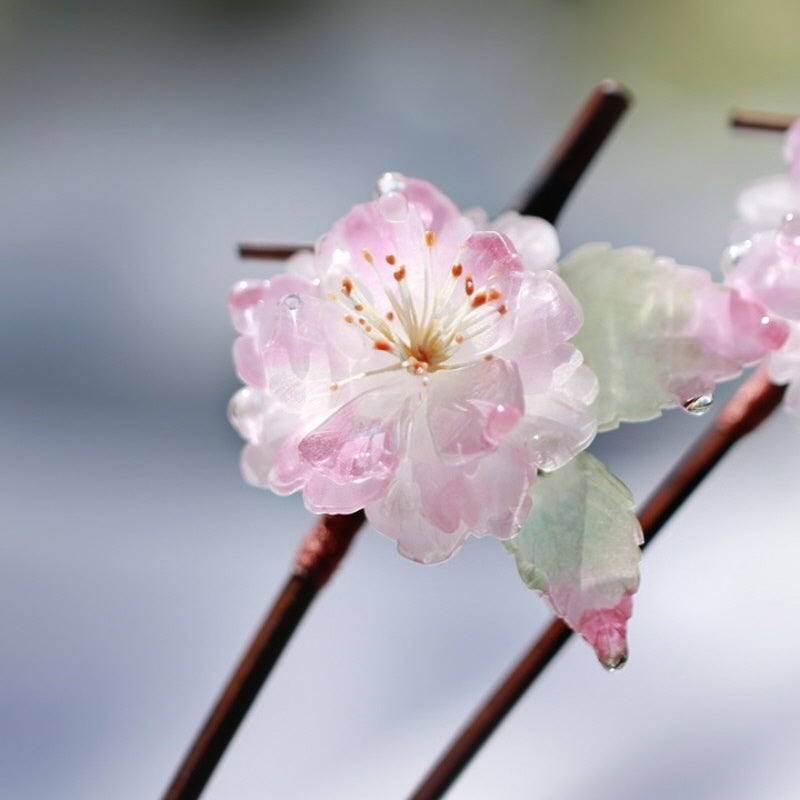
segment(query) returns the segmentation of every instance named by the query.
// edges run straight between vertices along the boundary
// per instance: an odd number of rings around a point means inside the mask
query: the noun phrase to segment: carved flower
[[[318,241],[313,253],[300,253],[289,262],[287,272],[270,280],[239,282],[229,299],[234,324],[241,335],[233,347],[238,376],[247,384],[230,401],[230,419],[247,442],[241,463],[247,481],[284,495],[302,489],[305,505],[315,513],[348,513],[363,508],[373,526],[396,541],[402,554],[424,563],[442,560],[453,554],[469,536],[514,537],[526,520],[531,504],[529,492],[539,470],[556,470],[588,445],[595,432],[595,419],[588,409],[596,393],[596,379],[570,340],[582,323],[581,307],[560,278],[548,268],[558,252],[553,229],[543,221],[505,215],[493,230],[477,212],[465,217],[438,189],[423,181],[388,172],[379,182],[376,200],[355,207]]]

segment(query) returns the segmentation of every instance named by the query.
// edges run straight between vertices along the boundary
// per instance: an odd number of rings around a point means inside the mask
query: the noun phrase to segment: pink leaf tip
[[[609,671],[617,670],[624,666],[628,659],[627,632],[627,622],[632,612],[632,595],[628,592],[614,608],[592,609],[584,613],[575,629],[592,646],[601,664]]]

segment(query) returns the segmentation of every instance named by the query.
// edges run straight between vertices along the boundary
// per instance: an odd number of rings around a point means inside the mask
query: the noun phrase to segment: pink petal
[[[526,516],[529,505],[528,490],[535,477],[535,467],[526,458],[523,448],[503,442],[497,450],[476,461],[473,470],[468,471],[462,466],[456,466],[434,458],[414,460],[413,479],[419,488],[420,507],[419,513],[439,530],[452,534],[462,530],[473,536],[491,535],[501,539],[515,536]]]
[[[321,474],[311,471],[308,476],[303,488],[303,497],[305,506],[310,512],[320,514],[350,514],[380,500],[386,493],[389,480],[376,478],[344,484],[340,484]]]
[[[525,274],[520,294],[519,307],[513,339],[498,350],[498,354],[515,361],[519,368],[526,394],[546,391],[580,366],[582,358],[574,346],[564,343],[581,328],[583,316],[580,304],[564,282],[553,272],[544,270]],[[568,372],[562,375],[564,367],[568,367]]]
[[[265,342],[272,334],[272,324],[275,307],[282,298],[291,293],[304,294],[316,294],[316,289],[307,279],[297,276],[279,275],[271,280],[247,280],[236,283],[231,290],[227,301],[233,324],[237,331],[245,335],[259,337]]]
[[[524,403],[521,384],[515,364],[496,358],[489,360],[482,360],[457,370],[440,372],[435,375],[429,388],[427,419],[435,449],[439,456],[450,463],[459,464],[496,449],[499,443],[513,428],[524,412]]]
[[[564,465],[590,444],[596,434],[597,426],[596,418],[586,403],[571,399],[568,394],[545,393],[526,397],[526,412],[514,436],[522,439],[530,463],[545,471],[552,471]]]
[[[473,234],[468,238],[456,256],[463,269],[464,286],[470,278],[474,287],[473,302],[479,299],[479,295],[498,296],[492,305],[506,312],[492,318],[492,323],[483,335],[474,336],[470,343],[470,350],[476,353],[488,352],[504,345],[513,334],[519,307],[521,286],[525,273],[521,259],[508,238],[497,232],[487,231]]]
[[[383,194],[400,193],[414,207],[424,227],[435,234],[437,247],[446,253],[451,254],[471,231],[471,226],[466,223],[458,207],[443,193],[436,187],[427,181],[406,177],[397,173],[387,173],[378,183],[379,192],[384,188]]]
[[[771,312],[790,319],[800,319],[800,217],[789,215],[777,231],[758,235],[739,250],[740,254],[734,264],[726,266],[726,283],[736,288],[746,296],[759,302]]]
[[[787,326],[780,320],[771,316],[760,302],[746,299],[737,290],[713,285],[699,294],[695,323],[698,327],[696,333],[703,348],[710,354],[717,354],[729,364],[726,370],[724,363],[710,364],[707,378],[710,385],[716,380],[727,378],[737,374],[742,366],[758,361],[771,351],[781,346],[788,335]]]
[[[266,378],[264,361],[255,339],[249,336],[240,336],[235,341],[233,347],[233,358],[237,376],[245,383],[256,388],[264,388],[266,384]]]
[[[389,310],[385,287],[394,292],[398,284],[394,274],[404,267],[406,280],[413,296],[422,297],[426,280],[437,282],[446,277],[454,261],[458,247],[471,230],[471,226],[449,199],[433,186],[423,181],[390,173],[379,181],[385,192],[374,202],[354,206],[317,244],[317,269],[327,291],[339,293],[343,278],[358,278],[359,286],[382,314]]]
[[[529,270],[554,269],[560,253],[560,244],[554,227],[547,221],[538,217],[524,216],[512,211],[502,214],[492,221],[489,227],[506,235],[511,241],[522,259],[525,268]]]
[[[315,473],[339,485],[356,484],[365,481],[386,481],[396,470],[403,446],[403,428],[408,425],[408,406],[393,406],[392,397],[380,392],[366,392],[347,403],[303,438],[298,445],[299,452]],[[308,501],[317,504],[307,489]]]
[[[228,305],[234,327],[241,334],[253,334],[257,329],[257,325],[254,319],[258,306],[269,295],[269,281],[263,280],[244,280],[236,283],[229,292]]]
[[[367,507],[367,514],[375,529],[397,541],[399,550],[412,559],[428,563],[445,559],[457,550],[470,535],[509,538],[517,533],[527,515],[530,501],[528,490],[535,477],[535,467],[529,466],[522,448],[502,442],[496,451],[476,461],[470,470],[443,462],[436,455],[422,409],[418,409],[411,422],[408,451],[393,477],[383,499]]]
[[[371,525],[382,534],[396,541],[398,550],[404,556],[420,563],[429,564],[441,562],[452,556],[464,543],[468,537],[468,532],[462,528],[447,532],[438,527],[421,514],[419,487],[410,477],[411,464],[405,461],[384,498],[366,507],[366,513]]]

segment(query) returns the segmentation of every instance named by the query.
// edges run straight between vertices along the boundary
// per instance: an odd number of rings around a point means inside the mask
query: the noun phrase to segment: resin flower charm
[[[466,216],[431,184],[389,172],[379,180],[377,199],[355,207],[317,242],[314,253],[300,253],[289,263],[287,273],[270,280],[237,283],[229,299],[234,324],[241,335],[233,349],[238,374],[247,385],[231,399],[230,420],[248,442],[241,459],[246,479],[283,495],[302,489],[305,505],[315,513],[348,513],[364,507],[372,526],[397,541],[401,553],[420,562],[435,562],[451,556],[470,535],[508,538],[517,534],[531,509],[529,492],[539,470],[556,470],[588,445],[596,429],[588,407],[596,394],[596,381],[569,340],[581,326],[582,309],[560,278],[543,263],[555,258],[553,229],[539,220],[504,219],[509,234],[487,228],[478,215]],[[524,260],[508,235],[513,235],[525,255]]]
[[[748,237],[729,248],[722,262],[727,284],[734,287],[745,297],[762,306],[767,314],[781,321],[788,333],[777,344],[769,358],[770,377],[778,384],[790,384],[785,399],[786,407],[800,419],[800,120],[788,130],[784,145],[784,154],[788,162],[787,175],[757,182],[746,188],[739,197],[738,207],[749,231]],[[742,230],[741,222],[735,229],[737,236]]]

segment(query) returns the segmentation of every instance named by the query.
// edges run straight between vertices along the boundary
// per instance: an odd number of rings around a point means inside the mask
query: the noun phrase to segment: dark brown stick
[[[249,708],[300,620],[324,582],[314,577],[320,571],[326,578],[332,573],[364,519],[362,511],[354,515],[325,518],[310,535],[298,559],[299,564],[242,659],[164,796],[164,800],[190,800],[199,796]],[[567,197],[629,103],[627,93],[607,81],[593,92],[551,157],[533,189],[523,203],[521,210],[529,214],[529,206],[540,216],[554,222]],[[251,258],[286,258],[301,246],[244,244],[239,246],[240,256]],[[320,533],[327,542],[327,532],[335,527],[338,533],[333,539],[343,548],[322,560],[308,557],[319,547]],[[557,195],[553,201],[548,200],[551,192]],[[327,544],[322,550],[322,556],[327,554]],[[550,170],[558,173],[557,177],[550,176]]]
[[[356,533],[364,521],[364,513],[360,511],[349,515],[321,517],[304,541],[297,555],[293,572],[251,643],[185,758],[164,796],[164,800],[188,800],[199,796],[286,644],[316,595],[332,574],[347,551]]]
[[[713,426],[687,453],[648,499],[639,514],[646,544],[650,542],[671,516],[733,445],[767,419],[780,403],[786,388],[771,384],[763,367],[741,385],[731,399],[723,408]],[[478,750],[572,635],[572,631],[559,619],[554,619],[451,744],[411,796],[411,800],[433,800],[442,797]]]
[[[730,123],[733,127],[755,130],[778,132],[786,131],[797,118],[797,115],[737,109],[731,112]]]
[[[313,249],[313,245],[303,244],[269,244],[243,243],[238,245],[237,249],[239,257],[244,259],[263,260],[285,260],[301,249]]]
[[[523,214],[542,217],[552,222],[556,220],[567,200],[614,127],[630,105],[632,98],[627,89],[612,81],[605,81],[596,88],[575,118],[553,153],[514,207]]]

